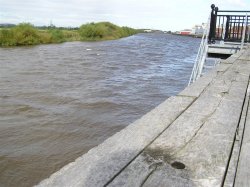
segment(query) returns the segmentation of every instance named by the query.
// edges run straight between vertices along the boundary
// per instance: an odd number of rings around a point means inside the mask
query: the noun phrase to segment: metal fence
[[[249,43],[250,41],[250,15],[250,11],[239,11],[223,10],[219,10],[214,4],[210,6],[212,9],[211,13],[210,30],[209,32],[208,43],[213,43],[217,40],[228,42],[240,42]]]

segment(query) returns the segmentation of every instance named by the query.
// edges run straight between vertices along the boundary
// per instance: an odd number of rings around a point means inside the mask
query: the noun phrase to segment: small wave
[[[86,108],[92,109],[96,109],[100,108],[99,109],[103,108],[108,109],[106,108],[112,109],[116,109],[122,107],[121,104],[108,101],[98,101],[100,102],[95,102],[83,103],[82,102],[81,107]]]
[[[24,112],[28,112],[29,111],[34,110],[34,108],[28,105],[22,105],[24,106],[19,106],[19,107],[15,109],[14,113],[17,114]]]

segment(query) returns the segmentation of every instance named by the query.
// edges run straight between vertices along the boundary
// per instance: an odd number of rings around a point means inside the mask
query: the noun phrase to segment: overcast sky
[[[213,3],[221,9],[244,10],[250,10],[250,0],[0,0],[0,23],[12,23],[29,22],[35,25],[49,25],[51,21],[55,26],[79,26],[84,23],[90,22],[109,21],[122,26],[128,26],[136,28],[148,28],[175,31],[191,27],[196,24],[201,24],[202,22],[206,22],[210,11],[210,5]]]

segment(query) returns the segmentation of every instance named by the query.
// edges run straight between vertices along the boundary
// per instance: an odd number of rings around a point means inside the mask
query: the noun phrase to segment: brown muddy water
[[[54,172],[83,154],[132,122],[139,118],[169,97],[176,94],[186,86],[190,75],[193,63],[200,41],[199,39],[162,34],[137,34],[137,35],[113,41],[95,42],[75,42],[27,47],[0,48],[0,187],[23,187],[35,185],[43,179],[48,177]]]

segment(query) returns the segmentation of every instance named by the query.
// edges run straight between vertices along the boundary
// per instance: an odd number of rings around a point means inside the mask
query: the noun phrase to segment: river
[[[99,144],[137,119],[171,96],[175,95],[187,85],[200,40],[195,38],[156,33],[154,34],[139,34],[118,40],[98,42],[70,42],[59,44],[42,45],[26,47],[0,48],[0,187],[23,187],[35,185],[68,163],[73,161],[93,147]]]

